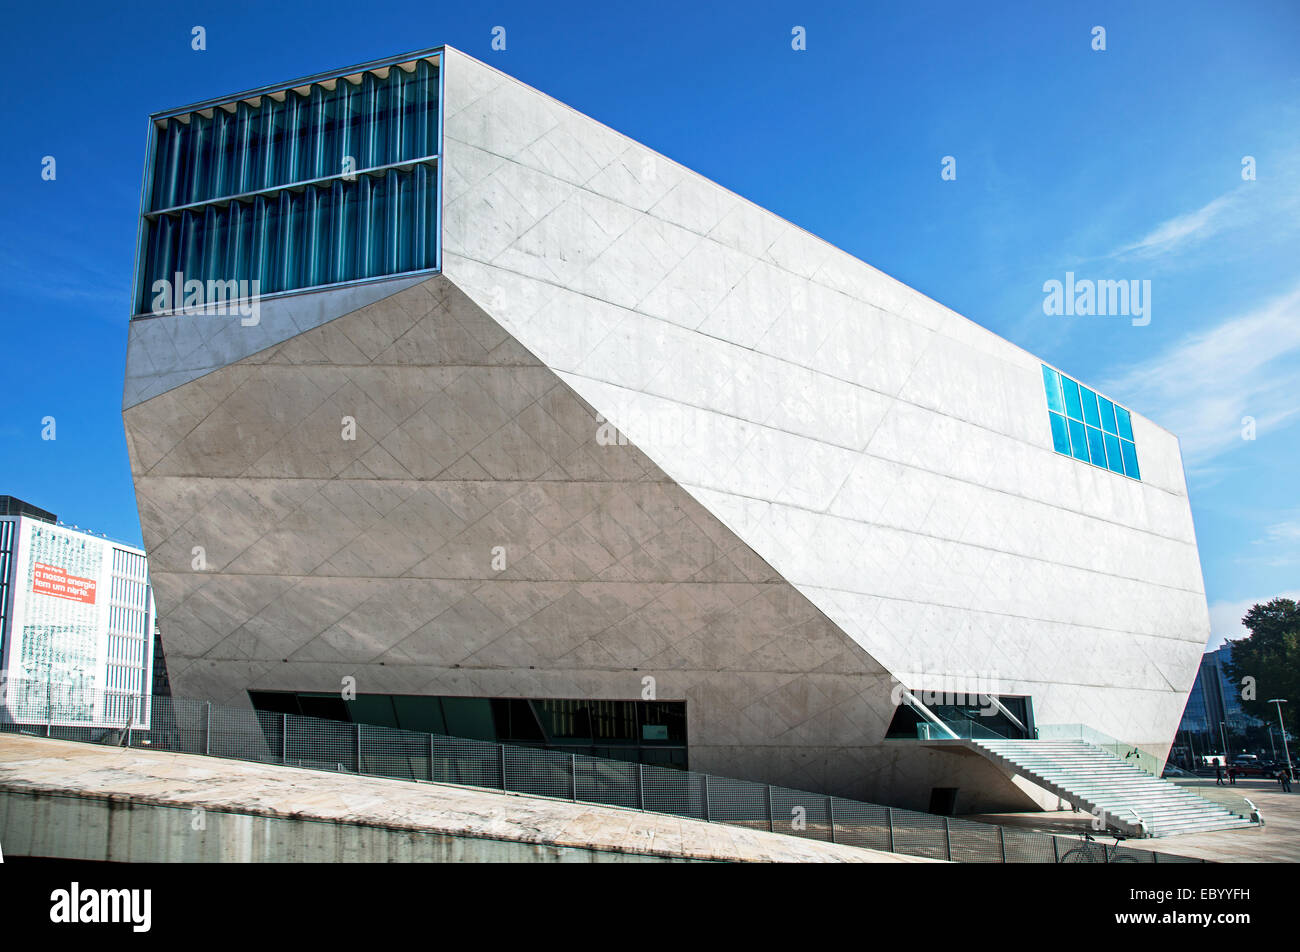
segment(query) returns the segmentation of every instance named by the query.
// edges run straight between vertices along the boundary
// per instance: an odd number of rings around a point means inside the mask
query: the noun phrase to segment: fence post
[[[282,764],[287,765],[288,763],[287,750],[288,746],[287,742],[288,724],[288,714],[285,712],[282,716]]]
[[[706,773],[703,776],[703,794],[704,818],[706,822],[711,822],[711,809],[710,800],[709,777]]]
[[[577,802],[578,798],[577,789],[577,773],[576,754],[570,754],[571,778],[571,793],[573,802]]]
[[[1054,862],[1060,864],[1060,858],[1058,838],[1054,834],[1051,838],[1053,846]]]
[[[506,757],[504,745],[498,744],[499,762],[501,785],[503,791],[507,790]]]
[[[638,809],[644,810],[644,794],[643,771],[643,764],[637,763],[637,799]]]
[[[891,807],[886,807],[889,839],[889,852],[895,852],[894,831],[894,827]]]
[[[212,706],[209,700],[205,705],[204,729],[205,733],[204,738],[204,748],[203,752],[206,756],[210,754],[211,721],[212,717]]]
[[[998,832],[1001,860],[1004,865],[1007,861],[1006,856],[1005,831],[1005,827],[997,826]]]
[[[429,740],[429,779],[431,783],[435,780],[435,740],[434,736],[431,732],[428,736]]]
[[[826,800],[830,838],[831,843],[836,843],[835,834],[835,827],[833,805],[833,797],[827,795]]]
[[[355,750],[356,772],[361,775],[362,769],[362,726],[359,722],[355,727]]]
[[[951,862],[951,850],[950,827],[948,818],[944,816],[943,820],[945,836],[945,843],[946,859]]]
[[[47,738],[51,737],[52,719],[52,691],[49,670],[47,666],[47,678],[46,687],[47,701],[46,734]]]
[[[774,832],[774,821],[771,784],[766,784],[766,796],[767,816],[769,831]]]

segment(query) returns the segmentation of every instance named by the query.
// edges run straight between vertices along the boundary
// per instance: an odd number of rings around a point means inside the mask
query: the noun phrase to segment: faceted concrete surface
[[[443,273],[367,303],[322,300],[323,324],[243,333],[236,320],[219,335],[170,325],[188,355],[179,362],[133,327],[129,367],[139,368],[124,415],[140,511],[176,693],[246,704],[246,688],[335,691],[352,674],[361,692],[637,699],[651,676],[659,699],[687,699],[693,768],[925,810],[932,786],[959,786],[959,810],[1023,808],[1039,797],[982,760],[882,741],[895,676],[910,687],[1031,694],[1039,723],[1080,722],[1162,755],[1170,742],[1208,634],[1208,618],[1176,438],[1134,415],[1143,483],[1102,471],[1053,452],[1037,359],[851,257],[590,119],[453,50],[446,60]],[[355,440],[342,438],[344,419],[356,419]]]
[[[128,749],[0,734],[0,840],[9,854],[123,861],[147,859],[249,861],[376,861],[438,858],[465,861],[601,861],[642,858],[708,861],[781,862],[879,862],[926,863],[935,861],[695,820],[587,804],[490,792],[481,789],[353,776],[163,752]],[[107,824],[73,829],[31,828],[30,817],[68,814],[50,806],[71,801],[92,804],[117,803],[114,832]],[[375,835],[356,837],[353,855],[333,855],[353,826]],[[139,827],[135,842],[124,842],[120,830],[129,823]],[[204,830],[194,830],[194,810],[205,811]],[[261,819],[267,823],[229,823],[233,819]],[[147,834],[162,831],[164,843]],[[172,809],[150,813],[150,806]],[[33,812],[33,796],[42,809]]]
[[[888,674],[636,448],[603,429],[594,411],[443,278],[434,278],[127,410],[130,451],[173,688],[179,694],[246,705],[248,689],[335,691],[351,675],[361,693],[638,698],[649,675],[658,698],[687,700],[691,765],[698,769],[864,799],[887,793],[874,745],[893,713]],[[924,807],[941,755],[916,751],[918,774],[909,785],[891,768],[891,795]],[[1025,801],[1000,773],[991,769],[972,804],[1014,806]],[[356,440],[342,439],[343,417],[357,419]],[[492,565],[495,547],[504,547],[505,568]],[[195,570],[195,547],[202,548],[205,568]],[[909,751],[894,751],[889,759],[906,763]]]
[[[996,676],[1004,694],[1031,694],[1040,723],[1081,723],[1163,754],[1173,736],[1208,633],[1208,617],[1177,439],[1138,415],[1133,420],[1144,481],[1132,481],[1053,452],[1038,359],[862,263],[680,166],[482,63],[450,50],[446,68],[444,273],[882,665],[916,688],[978,689],[981,676]]]

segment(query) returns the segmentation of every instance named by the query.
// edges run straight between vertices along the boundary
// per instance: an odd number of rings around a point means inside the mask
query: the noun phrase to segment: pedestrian
[[[1216,759],[1215,762],[1216,785],[1224,786],[1223,769],[1221,762]]]
[[[1228,771],[1229,785],[1235,785],[1237,772],[1236,765],[1228,767]]]
[[[1284,768],[1277,771],[1277,777],[1280,783],[1283,792],[1291,792],[1290,779],[1287,770]]]

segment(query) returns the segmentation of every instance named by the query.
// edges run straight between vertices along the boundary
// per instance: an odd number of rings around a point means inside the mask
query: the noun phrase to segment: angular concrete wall
[[[133,471],[175,693],[247,704],[247,689],[334,691],[351,674],[362,693],[638,699],[644,676],[654,676],[659,699],[686,699],[693,768],[862,797],[882,793],[872,747],[892,716],[889,674],[637,448],[603,425],[590,407],[445,279],[439,276],[131,407],[125,414]],[[356,418],[356,440],[343,439],[342,418]],[[924,801],[930,785],[921,777],[911,797]],[[506,569],[492,566],[497,546],[505,548]],[[203,549],[204,568],[195,569],[195,546]]]
[[[1208,617],[1177,439],[1148,420],[1132,417],[1144,480],[1137,483],[1053,452],[1038,359],[807,233],[492,68],[451,50],[446,67],[444,272],[714,515],[878,661],[915,687],[976,686],[981,672],[996,673],[1005,693],[1031,694],[1039,722],[1081,723],[1163,753],[1171,741],[1208,632]]]

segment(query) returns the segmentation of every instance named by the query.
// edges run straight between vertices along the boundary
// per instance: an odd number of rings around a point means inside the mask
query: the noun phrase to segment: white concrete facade
[[[1154,423],[1133,415],[1141,483],[1054,453],[1038,359],[770,213],[480,62],[445,50],[442,274],[353,300],[331,290],[295,296],[294,314],[248,335],[165,316],[132,322],[124,417],[174,690],[236,701],[248,689],[332,690],[351,673],[367,692],[635,699],[650,674],[662,699],[687,699],[691,768],[925,808],[931,786],[960,786],[968,810],[1024,805],[1016,787],[984,761],[883,739],[894,686],[980,690],[995,676],[1002,694],[1031,695],[1038,723],[1079,723],[1165,755],[1208,636],[1208,618],[1178,442]],[[487,565],[492,546],[526,554],[501,573]],[[339,420],[357,418],[359,440],[339,441]],[[205,546],[207,569],[191,568],[193,546]],[[600,439],[606,421],[626,440]]]

